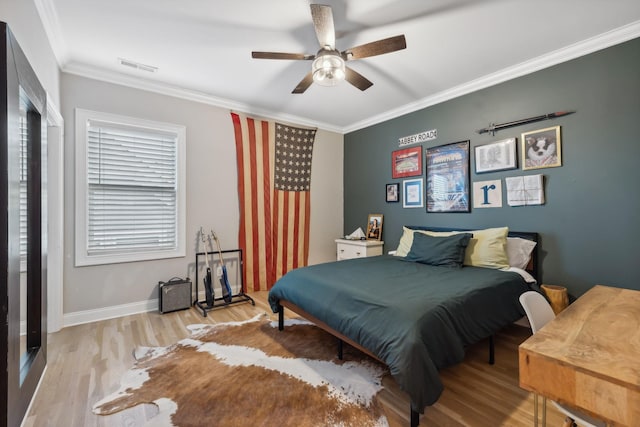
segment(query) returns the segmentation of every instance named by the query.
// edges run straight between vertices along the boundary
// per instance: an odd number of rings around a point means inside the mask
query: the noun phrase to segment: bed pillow
[[[395,253],[396,256],[404,257],[410,252],[413,241],[414,235],[416,233],[437,237],[445,237],[457,234],[464,233],[463,231],[458,231],[436,232],[425,230],[414,230],[403,226],[403,235],[402,235]]]
[[[500,269],[509,267],[509,262],[506,250],[508,227],[493,228],[469,231],[446,231],[412,230],[403,226],[403,233],[395,256],[406,256],[411,248],[415,233],[423,234],[434,237],[446,237],[463,233],[472,233],[473,235],[468,244],[465,253],[464,265],[488,268]]]
[[[472,235],[467,233],[461,233],[445,237],[438,237],[430,236],[424,233],[414,233],[411,248],[405,257],[405,261],[417,262],[429,265],[456,268],[462,268],[465,255],[465,250],[470,240]]]
[[[471,231],[473,235],[468,244],[465,255],[464,265],[470,266],[499,269],[509,267],[509,262],[506,249],[507,241],[508,227],[503,227],[499,228],[493,228]]]
[[[516,237],[508,237],[506,248],[508,258],[509,266],[518,268],[525,269],[529,263],[533,250],[537,243],[533,241]]]
[[[403,233],[401,237],[397,248],[394,255],[396,256],[405,257],[408,253],[411,247],[413,240],[413,230],[403,226]]]

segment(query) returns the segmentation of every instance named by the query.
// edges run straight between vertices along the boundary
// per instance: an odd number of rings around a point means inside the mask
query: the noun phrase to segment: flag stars
[[[284,190],[288,188],[294,191],[303,191],[309,187],[311,168],[311,156],[315,134],[314,130],[294,128],[283,125],[277,124],[276,140],[275,161],[274,167],[276,178],[275,187]],[[287,185],[291,183],[295,184],[293,186]]]

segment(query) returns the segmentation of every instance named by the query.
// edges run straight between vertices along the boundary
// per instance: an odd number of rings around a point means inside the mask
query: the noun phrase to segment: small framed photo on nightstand
[[[383,214],[369,214],[368,219],[366,236],[367,240],[381,240],[382,229],[383,219]]]

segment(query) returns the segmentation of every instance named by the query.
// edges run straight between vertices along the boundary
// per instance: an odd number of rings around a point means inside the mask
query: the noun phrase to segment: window
[[[136,261],[185,256],[185,127],[80,109],[76,109],[76,266]]]

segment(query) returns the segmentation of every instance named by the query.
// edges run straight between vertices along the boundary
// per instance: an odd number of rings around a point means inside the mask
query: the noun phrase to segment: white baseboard
[[[158,310],[158,299],[149,300],[89,310],[86,310],[63,314],[63,327],[65,327],[93,322],[97,321],[110,319],[129,315]]]
[[[159,299],[149,300],[113,306],[96,309],[65,313],[63,317],[63,327],[77,325],[115,318],[130,315],[153,311],[157,311],[159,307]],[[199,299],[204,299],[204,290],[199,294]]]

